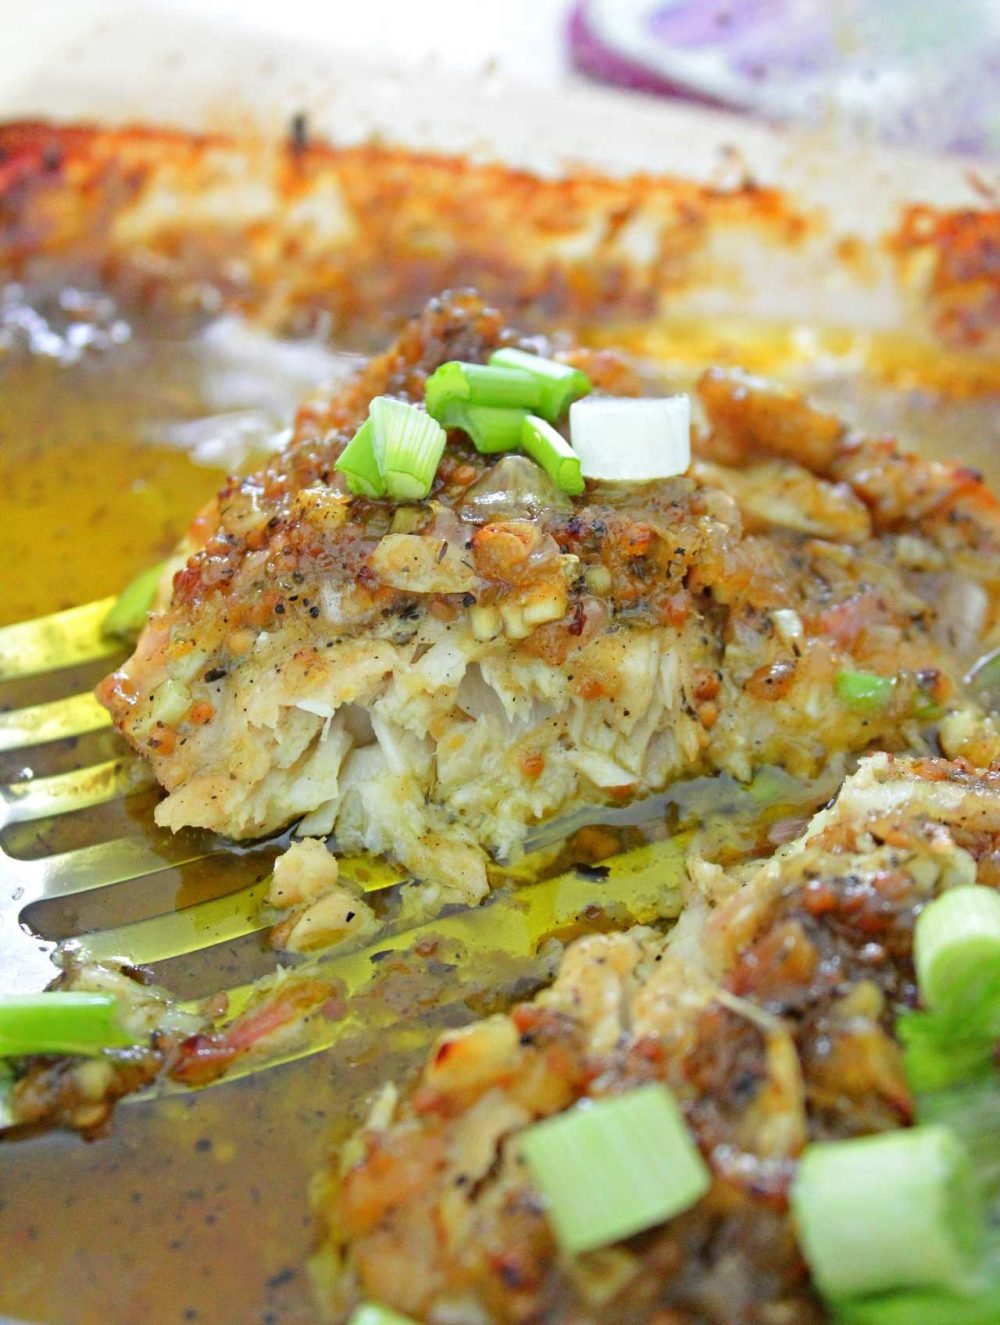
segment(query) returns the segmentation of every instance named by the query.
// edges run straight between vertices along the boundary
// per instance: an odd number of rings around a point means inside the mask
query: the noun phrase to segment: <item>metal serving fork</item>
[[[53,958],[60,942],[92,960],[116,958],[152,969],[153,977],[181,999],[198,1001],[225,986],[230,1013],[246,1005],[255,979],[274,970],[279,959],[260,936],[269,924],[261,915],[277,841],[237,847],[205,832],[170,834],[152,825],[153,779],[149,768],[111,731],[108,716],[89,690],[98,676],[114,667],[121,645],[102,634],[101,625],[113,598],[0,629],[0,993],[39,991],[58,974]],[[618,925],[677,915],[685,841],[675,836],[613,857],[598,868],[581,867],[547,878],[531,877],[530,867],[507,873],[506,882],[482,907],[456,909],[433,920],[388,930],[363,947],[312,960],[351,997],[365,990],[388,952],[404,952],[431,938],[471,955],[488,949],[509,959],[532,960],[545,938],[595,926],[609,911]],[[359,855],[341,860],[342,875],[354,878],[368,891],[392,888],[405,877],[386,862]],[[326,1022],[292,1050],[231,1072],[229,1077],[326,1048],[339,1036],[338,1024]],[[642,823],[664,815],[665,799],[594,815],[605,822]],[[456,978],[448,996],[461,998],[462,982]],[[550,845],[560,833],[546,830]]]

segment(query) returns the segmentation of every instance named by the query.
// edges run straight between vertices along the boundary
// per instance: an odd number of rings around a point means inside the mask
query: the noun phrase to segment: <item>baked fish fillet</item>
[[[974,473],[901,455],[891,442],[861,440],[798,398],[737,375],[709,373],[699,388],[706,419],[689,475],[635,487],[593,484],[571,499],[524,457],[479,455],[461,433],[452,433],[428,501],[403,506],[351,496],[333,465],[377,393],[420,401],[426,375],[448,359],[478,360],[518,338],[471,294],[437,299],[345,389],[302,406],[287,450],[250,477],[231,481],[193,523],[180,563],[129,660],[98,689],[118,728],[150,762],[167,792],[156,818],[171,829],[194,824],[240,839],[268,834],[298,819],[305,834],[334,834],[339,847],[390,854],[408,870],[468,902],[485,894],[487,857],[516,854],[531,826],[585,803],[614,803],[658,790],[676,779],[723,770],[742,780],[767,763],[808,778],[837,756],[875,746],[924,749],[931,724],[964,750],[988,751],[996,733],[965,700],[961,677],[997,633],[1000,514]],[[573,354],[601,391],[637,392],[635,372],[609,353]],[[873,694],[858,672],[885,679]]]
[[[568,948],[554,986],[512,1011],[447,1034],[436,1044],[413,1092],[401,1101],[393,1088],[384,1089],[321,1197],[328,1241],[317,1263],[334,1318],[341,1321],[358,1299],[378,1300],[424,1322],[470,1325],[745,1325],[770,1322],[810,1325],[827,1319],[798,1250],[786,1201],[797,1157],[808,1140],[843,1138],[900,1127],[912,1118],[912,1103],[893,1030],[897,1011],[916,1002],[911,936],[919,909],[943,888],[966,882],[1000,887],[1000,773],[974,771],[968,763],[883,755],[869,757],[803,834],[765,862],[724,870],[694,863],[687,910],[667,938],[650,930],[585,937]],[[517,1146],[520,1129],[588,1098],[608,1097],[655,1080],[672,1089],[712,1173],[711,1188],[689,1211],[659,1227],[586,1257],[562,1258]]]

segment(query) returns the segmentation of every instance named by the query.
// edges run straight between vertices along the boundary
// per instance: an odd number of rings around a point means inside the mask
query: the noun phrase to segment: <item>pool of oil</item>
[[[188,451],[151,440],[145,432],[151,418],[190,418],[205,410],[198,391],[197,364],[189,343],[130,342],[109,353],[66,366],[55,359],[13,354],[0,367],[0,479],[5,516],[0,527],[0,563],[6,568],[0,606],[0,623],[15,621],[111,594],[145,566],[163,558],[197,507],[209,498],[225,475],[218,466],[197,463]]]
[[[252,467],[279,441],[299,400],[310,388],[348,372],[354,357],[313,343],[273,343],[230,318],[206,326],[150,324],[138,317],[126,319],[106,295],[76,290],[0,289],[0,486],[4,513],[0,526],[0,625],[115,593],[139,571],[169,553],[197,509],[217,490],[227,473]]]
[[[308,1197],[310,1179],[361,1112],[376,1083],[411,1072],[438,1029],[482,1009],[488,983],[529,986],[535,973],[486,970],[456,998],[425,998],[420,1017],[344,1041],[327,1053],[194,1095],[122,1105],[107,1136],[89,1143],[65,1134],[26,1138],[0,1150],[0,1314],[55,1325],[168,1325],[209,1321],[216,1325],[308,1325],[321,1319],[308,1283],[307,1260],[317,1232]],[[8,291],[0,295],[0,563],[4,568],[0,621],[21,619],[114,592],[135,572],[164,554],[225,473],[260,459],[309,385],[342,372],[348,361],[315,346],[272,353],[245,330],[150,326],[129,320],[97,293]],[[968,392],[957,395],[860,371],[856,350],[811,342],[806,332],[738,341],[705,330],[648,328],[619,335],[671,383],[686,385],[705,362],[739,362],[807,385],[858,424],[908,435],[926,453],[978,463],[1000,481],[1000,423],[995,398]],[[170,871],[137,889],[137,904],[156,888],[175,906],[233,887],[202,870]],[[110,753],[107,734],[71,751],[49,751],[50,771]],[[142,798],[119,810],[139,833],[148,832],[148,804]],[[256,939],[239,972],[268,969],[274,958]],[[53,938],[87,923],[85,913],[52,917]],[[125,821],[99,827],[96,820],[80,832],[127,832]],[[191,975],[178,964],[176,991],[186,996]],[[230,983],[233,973],[220,963],[217,984]],[[409,986],[399,1006],[414,1005]]]
[[[130,1325],[140,1322],[312,1322],[316,1316],[305,1273],[312,1236],[307,1185],[335,1134],[386,1070],[402,1070],[402,1053],[384,1038],[376,1056],[370,1044],[354,1043],[338,1056],[276,1069],[271,1078],[234,1083],[201,1095],[121,1108],[109,1136],[89,1144],[67,1134],[38,1137],[4,1146],[0,1162],[0,1316],[63,1325]],[[0,625],[115,593],[139,570],[164,556],[227,474],[254,465],[279,439],[299,399],[318,382],[339,377],[352,360],[317,346],[273,346],[239,326],[151,325],[126,317],[98,292],[7,289],[0,291],[0,584]],[[138,886],[130,900],[141,906],[156,890],[167,905],[182,905],[234,888],[256,864],[234,860],[212,866],[167,870]],[[61,831],[89,837],[149,833],[149,797],[139,795],[82,824],[65,823]],[[36,774],[60,772],[115,753],[114,737],[102,734],[38,752]],[[274,959],[259,942],[241,963],[240,978],[272,968]],[[54,915],[46,920],[52,937],[86,924],[86,914]],[[409,1057],[435,1032],[432,1015],[409,1035]],[[0,767],[0,782],[25,775],[23,756]],[[97,679],[83,669],[63,679],[71,690]],[[30,685],[7,702],[31,702]],[[178,970],[178,995],[193,993]],[[219,968],[218,985],[229,983],[232,974]]]

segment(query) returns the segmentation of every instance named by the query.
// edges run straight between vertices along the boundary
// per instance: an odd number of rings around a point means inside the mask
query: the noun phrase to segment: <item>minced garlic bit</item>
[[[296,842],[276,861],[269,896],[270,904],[282,909],[291,908],[289,915],[271,930],[272,947],[293,952],[312,951],[347,938],[362,937],[374,931],[377,922],[371,907],[364,901],[360,889],[353,882],[340,879],[337,859],[331,854],[322,840],[313,838]]]

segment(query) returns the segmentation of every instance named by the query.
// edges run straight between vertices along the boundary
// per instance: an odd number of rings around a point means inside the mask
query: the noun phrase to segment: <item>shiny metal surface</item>
[[[59,972],[52,959],[60,949],[86,961],[118,960],[152,969],[182,957],[204,962],[203,993],[219,992],[220,950],[268,929],[268,872],[241,886],[185,904],[182,891],[139,899],[145,913],[115,920],[116,904],[134,895],[141,880],[203,862],[208,870],[247,861],[276,843],[235,846],[209,834],[169,834],[151,824],[151,769],[123,745],[119,756],[44,776],[29,775],[0,787],[0,993],[39,990]],[[541,826],[528,845],[528,855],[513,869],[495,871],[499,887],[484,905],[424,919],[389,919],[372,943],[310,960],[309,972],[335,983],[350,1000],[372,983],[380,960],[430,938],[470,954],[487,949],[501,951],[510,962],[531,958],[545,940],[574,926],[589,908],[611,904],[625,923],[641,923],[679,912],[685,838],[667,838],[612,858],[594,872],[574,870],[545,878],[545,862],[563,835],[589,818],[585,811],[568,823]],[[56,685],[68,667],[114,654],[98,630],[108,604],[101,602],[0,630],[1,685],[50,672]],[[51,732],[70,744],[96,729],[90,695],[77,693],[7,710],[1,733],[25,732],[25,756],[52,741]],[[349,1021],[330,1021],[321,1015],[309,1020],[292,1048],[264,1061],[247,1058],[228,1073],[227,1080],[327,1049],[349,1028]],[[119,827],[123,810],[138,801],[133,817],[137,831],[65,847],[60,840],[67,824],[89,811],[111,811]],[[406,878],[391,864],[360,855],[340,858],[341,874],[370,893],[389,890]],[[635,824],[660,820],[669,797],[656,797],[639,805],[596,811],[589,817]],[[249,1004],[255,985],[250,979],[225,990],[231,1017]],[[61,906],[54,929],[37,918]],[[34,714],[59,714],[58,724],[38,724]],[[157,1091],[186,1089],[170,1083]]]

